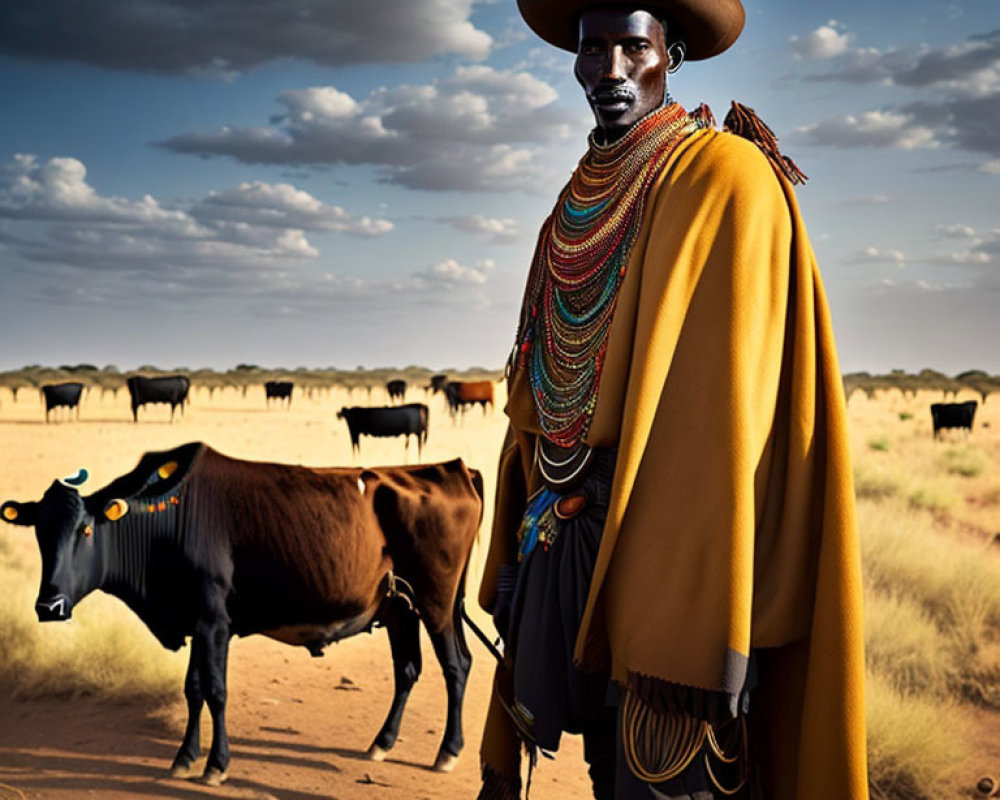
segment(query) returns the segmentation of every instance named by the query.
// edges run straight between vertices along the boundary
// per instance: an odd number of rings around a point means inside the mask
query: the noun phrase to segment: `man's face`
[[[670,61],[666,51],[664,31],[659,21],[647,11],[610,8],[598,8],[584,11],[580,19],[578,52],[575,64],[575,74],[585,93],[595,116],[597,126],[613,136],[656,109],[662,104],[665,91],[665,73]]]

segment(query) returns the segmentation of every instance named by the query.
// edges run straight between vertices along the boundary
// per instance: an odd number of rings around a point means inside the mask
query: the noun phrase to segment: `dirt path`
[[[216,797],[291,800],[455,800],[475,797],[478,790],[478,747],[491,677],[488,653],[473,641],[474,664],[465,705],[466,748],[454,773],[443,775],[430,771],[442,734],[446,701],[442,679],[428,639],[423,640],[424,671],[412,693],[396,747],[384,763],[370,762],[364,754],[389,708],[392,686],[388,641],[383,630],[333,646],[321,660],[258,636],[232,643],[228,719],[232,757],[229,782],[213,790],[194,782],[169,779],[167,771],[180,740],[186,713],[178,691],[178,702],[155,714],[140,704],[110,705],[87,700],[30,702],[0,701],[0,783],[20,790],[26,798],[41,800]],[[533,797],[566,800],[590,796],[578,737],[567,737],[557,762],[544,762],[533,778]],[[207,752],[210,730],[206,713],[203,722],[203,749]]]

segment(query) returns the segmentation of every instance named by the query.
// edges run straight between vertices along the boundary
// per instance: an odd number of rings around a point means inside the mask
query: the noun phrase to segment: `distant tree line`
[[[300,367],[294,369],[266,367],[242,362],[232,369],[221,371],[205,368],[193,370],[187,367],[164,369],[151,365],[143,365],[134,370],[121,370],[115,365],[98,366],[91,364],[64,365],[51,367],[35,364],[0,373],[0,385],[16,393],[22,389],[39,389],[43,385],[71,381],[81,382],[89,389],[97,389],[104,393],[116,393],[124,388],[128,376],[139,374],[149,376],[168,375],[184,375],[190,378],[192,389],[206,389],[213,395],[217,390],[234,389],[245,394],[248,389],[272,380],[292,380],[298,389],[308,395],[338,387],[350,390],[384,387],[389,380],[404,379],[412,387],[428,386],[432,375],[442,373],[461,380],[498,380],[503,371],[479,367],[438,370],[412,365],[401,368],[391,367],[340,369],[334,367],[315,369]]]
[[[875,397],[876,392],[893,390],[898,391],[904,396],[914,397],[918,391],[941,392],[944,399],[954,399],[960,391],[966,390],[977,392],[985,405],[989,394],[1000,391],[1000,375],[991,375],[981,370],[968,370],[952,376],[930,369],[924,369],[914,375],[903,370],[893,370],[889,373],[873,375],[867,372],[848,373],[843,376],[845,392],[848,401],[854,392],[861,391],[870,399]]]

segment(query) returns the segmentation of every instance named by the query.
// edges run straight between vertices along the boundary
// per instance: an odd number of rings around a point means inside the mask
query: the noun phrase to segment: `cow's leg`
[[[192,767],[200,754],[200,720],[204,697],[201,684],[201,667],[199,660],[204,657],[203,648],[196,641],[192,641],[192,647],[184,687],[184,692],[188,708],[188,721],[183,741],[175,757],[171,770],[171,778],[188,778],[194,775]]]
[[[210,605],[205,614],[196,625],[193,643],[197,642],[204,655],[199,660],[201,686],[210,711],[213,727],[213,736],[203,778],[208,785],[218,786],[227,779],[227,769],[230,758],[227,734],[225,724],[225,707],[227,696],[226,674],[230,634],[224,599],[220,596],[210,601]]]
[[[448,703],[446,729],[434,765],[434,771],[448,772],[453,769],[464,744],[462,724],[462,707],[468,674],[471,667],[472,658],[464,637],[461,618],[454,620],[444,631],[429,634],[445,679]]]
[[[368,751],[368,755],[372,760],[381,761],[396,742],[402,716],[409,694],[421,671],[422,665],[419,637],[419,618],[402,600],[391,601],[385,622],[390,641],[394,676],[394,695],[390,710],[382,727]]]

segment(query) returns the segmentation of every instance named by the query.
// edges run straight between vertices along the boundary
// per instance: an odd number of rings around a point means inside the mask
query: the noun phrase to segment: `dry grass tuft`
[[[182,690],[186,653],[169,654],[126,607],[108,596],[94,595],[83,602],[84,613],[75,615],[69,623],[39,624],[33,615],[35,588],[27,580],[23,571],[0,565],[0,584],[5,587],[5,602],[0,605],[0,681],[14,696],[23,698],[97,696],[108,700],[121,701],[140,698],[154,702],[162,702],[177,697]]]
[[[970,447],[948,449],[943,455],[943,461],[947,472],[969,478],[981,475],[987,469],[987,459],[980,450]]]
[[[896,478],[879,471],[874,471],[869,469],[855,468],[854,475],[855,492],[859,499],[880,500],[894,496],[900,492],[901,487]]]
[[[917,693],[905,693],[892,686],[873,670],[867,677],[867,711],[869,742],[869,773],[871,782],[883,797],[926,800],[937,796],[942,790],[951,767],[966,754],[969,726],[959,708],[953,703],[929,698]]]

